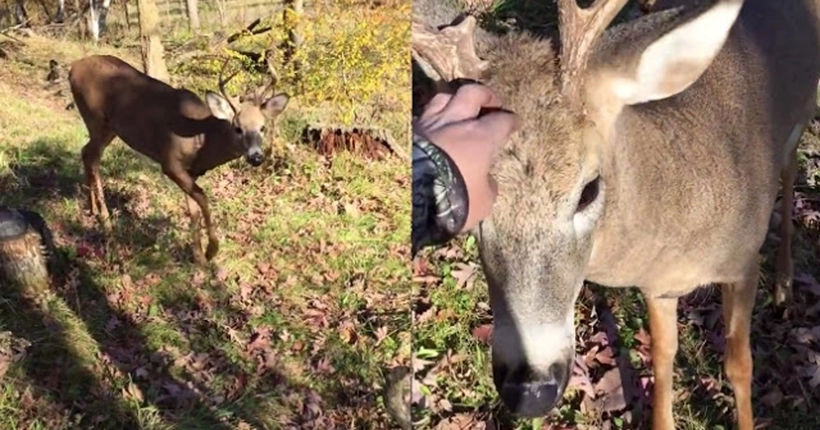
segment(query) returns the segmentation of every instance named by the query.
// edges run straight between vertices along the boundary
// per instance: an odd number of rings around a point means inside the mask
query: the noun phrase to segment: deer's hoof
[[[201,251],[202,250],[196,251],[196,249],[193,253],[193,259],[195,263],[196,264],[204,267],[208,265],[208,262],[205,257]]]
[[[111,234],[113,230],[111,221],[107,218],[100,218],[100,222],[102,230],[106,235],[110,235]]]
[[[213,240],[209,241],[205,256],[206,260],[208,261],[212,260],[214,256],[218,253],[219,247],[218,242],[217,242]]]
[[[793,297],[793,289],[791,277],[782,276],[778,276],[775,283],[774,296],[774,304],[779,307],[786,306],[792,303]]]

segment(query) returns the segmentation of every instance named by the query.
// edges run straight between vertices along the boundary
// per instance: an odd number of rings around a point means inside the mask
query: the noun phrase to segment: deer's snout
[[[574,358],[573,327],[570,320],[567,324],[546,323],[524,317],[525,312],[520,312],[517,324],[512,324],[502,311],[498,313],[492,336],[492,359],[494,384],[505,406],[516,416],[527,418],[542,417],[551,411],[561,399],[568,382]]]
[[[523,418],[534,418],[546,415],[552,410],[561,398],[569,378],[570,363],[554,363],[545,371],[535,371],[528,365],[521,365],[515,368],[509,368],[505,364],[493,365],[493,371],[494,382],[504,404],[514,414]]]
[[[246,154],[246,160],[251,166],[256,167],[260,166],[264,162],[265,158],[264,154],[260,151]]]
[[[260,133],[251,131],[244,134],[243,137],[245,156],[247,163],[254,167],[260,166],[265,160],[264,152],[262,149],[262,144],[263,140]]]

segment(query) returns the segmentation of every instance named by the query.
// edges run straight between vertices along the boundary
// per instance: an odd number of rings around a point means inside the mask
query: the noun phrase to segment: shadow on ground
[[[256,415],[240,404],[241,386],[233,390],[206,386],[201,375],[193,378],[193,373],[206,370],[235,376],[236,381],[256,380],[260,391],[272,392],[292,385],[280,371],[264,364],[254,369],[241,368],[222,351],[202,349],[215,342],[231,342],[224,330],[200,325],[196,331],[186,333],[191,353],[175,359],[174,347],[151,348],[145,332],[152,323],[155,304],[188,320],[208,311],[182,294],[162,298],[151,304],[148,295],[131,285],[129,272],[149,269],[175,264],[162,259],[123,259],[155,243],[157,237],[177,228],[168,217],[141,217],[129,209],[132,196],[119,190],[106,189],[107,202],[115,217],[114,233],[108,240],[99,233],[82,210],[56,215],[48,208],[67,199],[76,199],[80,208],[85,209],[85,193],[81,193],[82,173],[78,155],[65,149],[59,141],[35,141],[16,155],[11,175],[0,178],[0,186],[13,191],[0,196],[0,206],[32,210],[40,213],[57,236],[56,272],[52,274],[51,300],[39,301],[20,291],[8,292],[0,302],[0,326],[29,341],[31,346],[19,369],[31,385],[30,402],[48,400],[62,408],[66,421],[85,428],[145,428],[146,420],[180,428],[230,429],[226,417],[232,417],[261,428],[266,428]],[[105,164],[103,175],[120,176],[144,168],[145,161],[131,155],[130,161]],[[185,290],[190,287],[189,271],[179,268],[179,290]],[[247,320],[243,311],[231,308],[229,303],[219,303],[223,311]],[[120,279],[111,279],[111,271],[120,273]],[[134,312],[122,310],[134,303],[136,308]],[[188,264],[180,257],[176,265]],[[126,267],[128,263],[143,267]]]

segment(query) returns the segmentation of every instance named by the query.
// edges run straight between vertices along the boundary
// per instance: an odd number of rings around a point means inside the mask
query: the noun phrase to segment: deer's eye
[[[582,191],[581,196],[579,200],[576,212],[581,212],[593,202],[595,201],[599,194],[599,188],[600,176],[587,183]]]
[[[234,130],[237,135],[241,135],[243,132],[241,128],[239,127],[235,127]]]
[[[259,131],[260,133],[260,134],[265,132],[266,130],[265,126],[262,126]]]

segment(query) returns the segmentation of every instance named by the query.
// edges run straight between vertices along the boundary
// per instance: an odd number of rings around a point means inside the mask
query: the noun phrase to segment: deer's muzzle
[[[260,151],[261,152],[255,152],[251,154],[247,154],[246,156],[246,160],[251,166],[256,167],[260,166],[265,160],[265,158],[264,154]]]
[[[552,410],[562,397],[565,388],[568,382],[572,363],[571,354],[567,354],[570,359],[553,362],[545,369],[539,370],[527,363],[510,364],[493,356],[493,377],[496,388],[505,406],[515,415],[524,418],[532,418],[544,416]]]
[[[245,141],[245,159],[251,166],[256,167],[260,166],[265,160],[265,156],[261,146],[262,142],[262,138],[260,134],[256,133],[249,133],[244,137]]]

